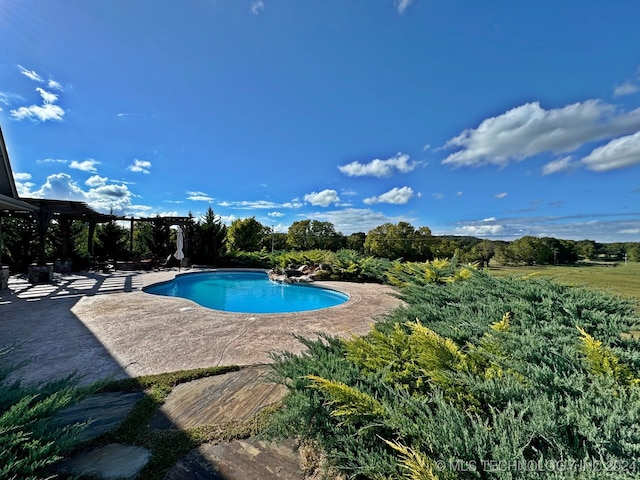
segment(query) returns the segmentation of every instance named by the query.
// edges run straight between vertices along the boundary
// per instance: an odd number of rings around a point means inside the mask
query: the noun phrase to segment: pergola
[[[97,212],[84,203],[76,201],[58,200],[31,198],[24,198],[23,201],[37,208],[36,212],[32,213],[31,216],[36,218],[39,241],[38,256],[38,262],[42,264],[45,260],[45,239],[47,231],[52,220],[59,224],[62,240],[62,258],[68,258],[71,250],[70,239],[70,226],[72,221],[79,220],[87,223],[89,227],[87,248],[90,255],[93,255],[93,240],[96,224],[109,222],[115,219],[115,216]]]
[[[93,240],[96,224],[117,220],[130,222],[130,250],[133,250],[133,230],[134,222],[159,222],[168,227],[175,225],[184,226],[190,221],[190,217],[158,217],[144,218],[124,217],[100,213],[94,210],[85,203],[77,201],[47,199],[39,198],[19,198],[17,191],[5,142],[0,127],[0,217],[8,217],[31,218],[36,220],[39,240],[38,249],[38,265],[45,266],[45,237],[50,224],[53,220],[59,225],[63,239],[62,252],[64,258],[68,257],[71,250],[70,239],[70,226],[72,221],[77,220],[85,222],[89,225],[88,240],[88,253],[93,256]]]
[[[63,235],[63,252],[69,252],[69,225],[72,220],[81,220],[89,223],[89,240],[88,249],[91,254],[93,250],[93,234],[96,224],[114,220],[115,216],[102,214],[92,209],[83,202],[33,198],[19,198],[16,187],[4,138],[0,128],[0,217],[7,216],[26,218],[32,218],[36,220],[39,239],[38,250],[38,264],[45,265],[45,236],[51,221],[56,220],[59,224]]]

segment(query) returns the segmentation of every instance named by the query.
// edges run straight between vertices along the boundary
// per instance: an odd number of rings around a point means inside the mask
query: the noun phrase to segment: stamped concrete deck
[[[304,347],[294,336],[312,337],[321,332],[333,335],[365,334],[377,316],[387,313],[401,304],[393,289],[381,285],[334,282],[321,282],[323,286],[346,292],[351,298],[342,305],[323,310],[284,314],[237,314],[210,310],[184,299],[155,296],[142,292],[143,286],[173,278],[178,271],[146,273],[128,272],[57,275],[51,284],[33,285],[18,277],[11,278],[9,290],[0,291],[0,349],[15,345],[8,358],[15,362],[25,361],[24,367],[16,371],[16,377],[27,383],[40,383],[77,373],[85,384],[103,378],[117,378],[219,365],[258,365],[271,362],[270,351],[300,352]],[[268,368],[257,366],[219,376],[192,381],[175,387],[149,426],[156,429],[214,426],[248,419],[261,409],[278,401],[284,394],[284,387],[267,381]],[[295,441],[291,439],[279,444],[250,437],[234,441],[204,444],[179,460],[161,480],[289,480],[306,478],[300,464]],[[151,451],[134,445],[110,444],[81,452],[56,466],[61,472],[92,475],[97,478],[134,478],[150,459]],[[90,420],[86,433],[92,438],[120,423],[141,394],[116,393],[95,395],[59,413],[56,419],[63,425]]]
[[[366,333],[376,317],[392,310],[402,303],[389,286],[340,282],[321,282],[322,286],[342,291],[351,297],[348,301],[336,307],[315,311],[281,314],[241,314],[210,310],[188,300],[150,295],[141,290],[144,286],[173,278],[179,272],[175,270],[145,273],[127,272],[57,275],[51,284],[33,285],[20,278],[11,277],[8,290],[0,291],[0,346],[17,345],[11,356],[12,360],[29,362],[16,373],[26,383],[37,383],[78,373],[86,383],[105,378],[118,378],[221,365],[250,365],[270,363],[269,353],[275,351],[300,352],[304,347],[294,336],[313,337],[320,332],[343,336]]]

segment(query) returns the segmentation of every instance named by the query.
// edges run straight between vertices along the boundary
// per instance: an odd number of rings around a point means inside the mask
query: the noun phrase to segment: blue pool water
[[[186,298],[208,308],[239,313],[284,313],[322,309],[338,305],[348,300],[348,295],[336,291],[320,287],[297,284],[285,284],[271,281],[266,272],[244,271],[229,272],[225,271],[216,271],[179,275],[174,280],[145,287],[143,291],[153,294]]]

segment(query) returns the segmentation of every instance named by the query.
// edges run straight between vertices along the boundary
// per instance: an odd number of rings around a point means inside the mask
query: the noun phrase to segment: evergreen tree
[[[110,259],[117,260],[127,259],[129,255],[128,248],[128,231],[113,220],[109,222],[96,227],[96,236],[95,253],[97,258],[104,260]]]
[[[227,228],[222,222],[221,218],[214,213],[213,209],[209,206],[206,212],[201,219],[196,230],[195,241],[193,247],[194,257],[194,261],[210,265],[214,264],[224,250],[227,233]]]
[[[166,259],[169,254],[171,253],[169,245],[170,234],[169,227],[158,214],[152,223],[151,239],[152,243],[151,247],[151,251],[162,259]]]

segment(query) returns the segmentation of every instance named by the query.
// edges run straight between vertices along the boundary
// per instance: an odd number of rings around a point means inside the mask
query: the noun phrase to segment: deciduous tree
[[[249,218],[234,220],[228,229],[227,236],[228,246],[231,250],[248,252],[259,251],[262,247],[261,243],[265,232],[265,227],[253,217]]]

